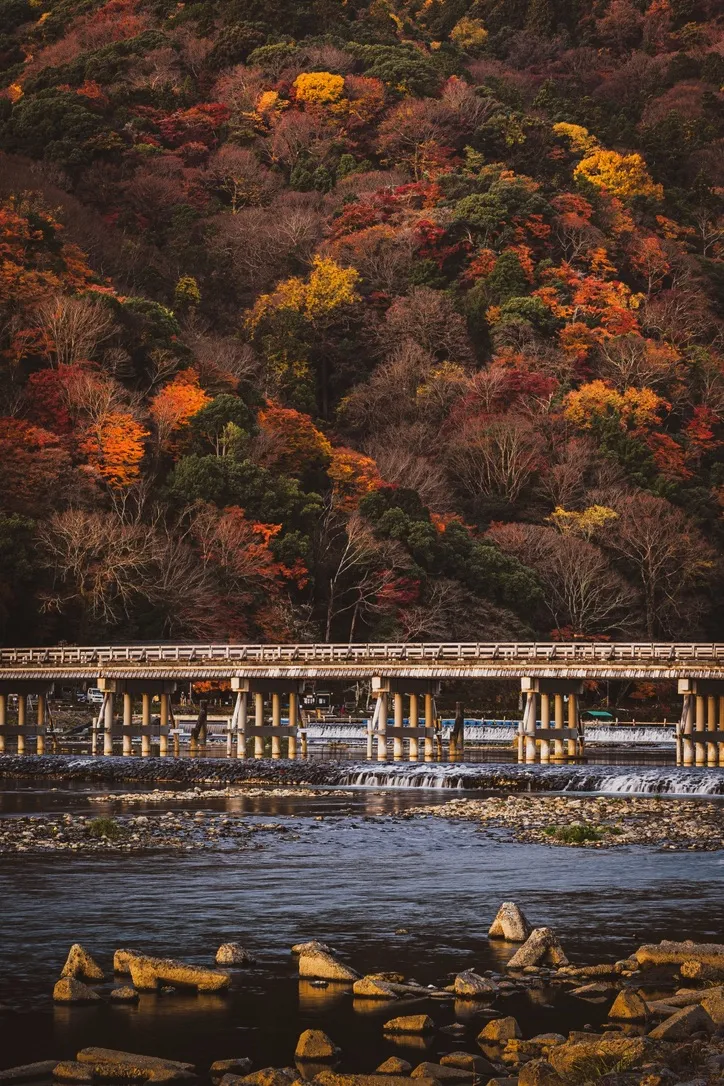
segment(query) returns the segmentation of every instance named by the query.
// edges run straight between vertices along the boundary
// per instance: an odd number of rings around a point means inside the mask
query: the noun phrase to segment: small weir
[[[339,783],[358,787],[381,788],[417,788],[438,789],[540,791],[636,794],[650,795],[724,796],[724,774],[705,769],[670,767],[657,768],[597,766],[539,766],[528,768],[511,765],[458,764],[416,765],[412,764],[352,765],[342,768]]]

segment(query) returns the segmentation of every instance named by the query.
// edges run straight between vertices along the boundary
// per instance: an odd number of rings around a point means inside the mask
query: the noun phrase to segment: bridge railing
[[[442,643],[427,643],[283,644],[274,645],[200,644],[179,644],[0,648],[0,666],[45,666],[50,667],[158,663],[231,662],[239,665],[327,663],[441,662],[491,661],[531,663],[638,662],[724,661],[724,643],[664,643],[551,642],[507,643],[486,642]]]

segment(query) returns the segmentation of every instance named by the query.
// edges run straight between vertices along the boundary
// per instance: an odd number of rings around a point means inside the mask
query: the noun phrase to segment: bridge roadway
[[[122,753],[130,756],[134,737],[140,737],[142,756],[149,756],[156,738],[160,756],[169,754],[169,737],[174,734],[171,698],[179,681],[228,680],[237,697],[229,737],[229,753],[245,756],[247,739],[254,738],[254,757],[264,757],[266,739],[270,740],[272,757],[281,757],[282,739],[287,742],[287,757],[296,757],[300,737],[304,751],[306,736],[299,701],[305,682],[370,679],[376,705],[368,733],[368,757],[372,757],[375,737],[378,761],[386,761],[388,737],[394,740],[394,759],[402,759],[407,743],[410,760],[417,760],[423,747],[425,760],[432,760],[439,731],[434,700],[442,680],[517,679],[526,704],[517,744],[521,762],[580,756],[585,741],[578,708],[584,680],[676,680],[684,701],[677,731],[677,759],[685,764],[724,765],[724,644],[644,642],[632,643],[578,642],[525,643],[463,642],[453,643],[235,645],[231,644],[143,644],[0,649],[0,753],[6,752],[6,740],[15,739],[17,753],[25,753],[27,740],[34,739],[37,753],[44,753],[48,730],[47,699],[56,683],[90,682],[103,692],[103,702],[93,734],[93,750],[114,754],[114,741],[122,740]],[[37,723],[32,727],[27,716],[27,695],[37,695]],[[9,695],[17,695],[17,724],[8,721]],[[140,730],[134,722],[134,700],[142,698]],[[159,698],[160,722],[153,723],[150,703]],[[122,728],[116,726],[116,699],[122,699]],[[282,724],[282,701],[287,702],[287,725]],[[389,726],[387,705],[392,704],[393,724]],[[251,697],[255,723],[248,721]],[[270,705],[271,724],[265,706]]]
[[[724,679],[724,643],[684,643],[650,642],[628,643],[588,642],[513,643],[499,642],[431,643],[303,644],[253,645],[221,644],[139,644],[100,646],[68,646],[0,649],[0,680],[92,680],[100,677],[132,679],[207,680],[247,677],[274,679],[358,679],[380,675],[432,679],[515,679],[524,675],[550,679]]]

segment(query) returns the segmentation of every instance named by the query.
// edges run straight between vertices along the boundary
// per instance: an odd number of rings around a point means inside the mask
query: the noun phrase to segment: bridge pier
[[[407,755],[410,761],[418,761],[420,749],[419,740],[424,739],[424,761],[432,761],[434,757],[434,695],[439,693],[439,681],[406,677],[374,676],[372,680],[372,691],[378,700],[380,710],[376,712],[377,724],[377,761],[387,761],[387,739],[393,738],[393,761],[403,761],[405,756],[405,740],[409,743]],[[388,700],[391,695],[393,699],[393,726],[387,724]],[[419,696],[424,696],[424,727],[419,724]],[[409,696],[409,710],[407,725],[404,718],[404,695]]]
[[[679,679],[678,692],[683,695],[682,714],[677,737],[677,764],[688,766],[693,764],[715,766],[724,764],[724,680],[710,679]]]
[[[231,687],[237,694],[237,705],[235,712],[237,735],[237,756],[246,757],[246,741],[248,737],[254,737],[254,759],[264,758],[264,742],[266,737],[270,737],[271,757],[276,760],[282,758],[282,740],[287,739],[287,757],[294,758],[298,757],[297,734],[299,727],[299,695],[304,683],[296,679],[276,679],[231,677]],[[254,698],[254,725],[248,726],[248,697],[250,693]],[[265,725],[264,718],[265,695],[270,697],[271,713],[271,725]],[[288,725],[282,725],[282,700],[284,696],[288,696]],[[301,755],[305,755],[303,738]]]
[[[8,739],[16,738],[16,754],[23,755],[30,752],[28,740],[36,738],[36,752],[42,755],[45,751],[44,739],[47,710],[47,697],[52,692],[54,685],[53,681],[30,679],[0,679],[0,753],[8,753]],[[8,696],[16,693],[18,698],[17,724],[13,726],[8,723]],[[28,695],[36,695],[38,699],[36,719],[30,724],[28,710]]]
[[[110,756],[114,754],[114,742],[120,740],[121,751],[124,757],[133,756],[133,737],[141,735],[141,757],[151,756],[154,727],[151,722],[152,714],[152,700],[156,695],[160,697],[159,754],[166,757],[168,750],[168,737],[170,729],[170,696],[176,691],[177,682],[167,679],[128,679],[99,676],[95,683],[104,695],[102,728],[103,734],[103,755]],[[140,728],[134,724],[133,713],[134,698],[140,695],[142,707]],[[122,696],[122,715],[120,728],[116,726],[115,711],[116,696]]]
[[[519,728],[518,745],[518,760],[533,764],[540,754],[540,763],[547,764],[552,760],[559,761],[576,756],[578,744],[584,742],[578,716],[578,697],[582,689],[582,683],[577,680],[542,678],[523,676],[521,680],[521,691],[527,696],[523,718]],[[568,727],[565,726],[564,695],[568,695]],[[537,723],[538,696],[540,699],[540,728]],[[554,726],[551,728],[551,697],[553,701]]]

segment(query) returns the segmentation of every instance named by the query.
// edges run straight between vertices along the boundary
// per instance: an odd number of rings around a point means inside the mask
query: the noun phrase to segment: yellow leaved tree
[[[618,514],[612,508],[601,505],[593,505],[582,511],[565,510],[562,506],[556,506],[555,511],[546,519],[563,533],[577,535],[590,540],[593,535],[611,521],[618,518]]]

